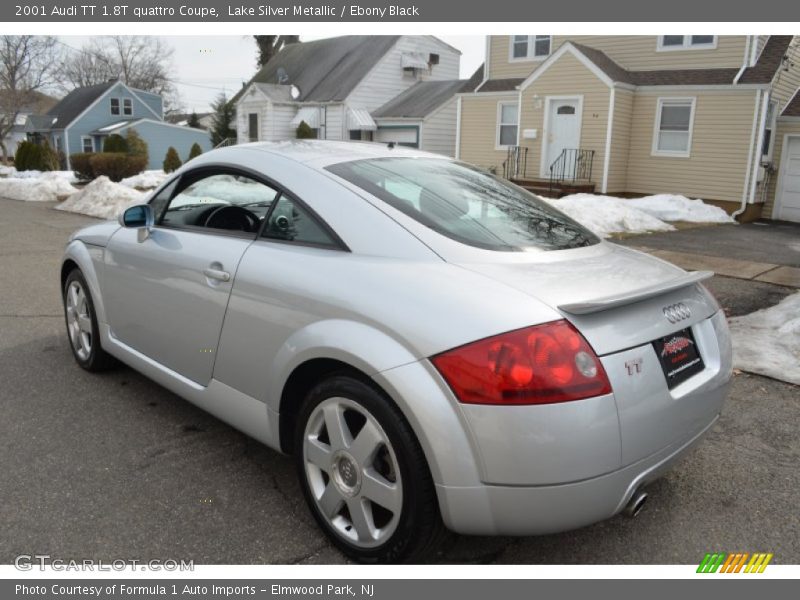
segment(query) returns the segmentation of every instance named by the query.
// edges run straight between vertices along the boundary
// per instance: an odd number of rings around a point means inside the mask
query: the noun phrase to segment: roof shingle
[[[446,80],[444,81],[430,81],[418,82],[376,110],[371,114],[375,118],[424,118],[451,98],[463,88],[469,82],[465,80]]]
[[[92,86],[77,88],[68,94],[47,112],[51,119],[50,129],[62,129],[66,127],[99,97],[118,82],[116,80]]]
[[[794,36],[789,35],[787,36],[770,36],[759,56],[755,65],[747,68],[739,79],[739,83],[746,83],[757,84],[770,83],[778,70]]]

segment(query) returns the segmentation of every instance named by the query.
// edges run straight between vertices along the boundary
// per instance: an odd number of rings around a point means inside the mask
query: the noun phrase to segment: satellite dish
[[[278,67],[276,72],[277,84],[287,84],[289,80],[289,77],[286,71],[283,67]]]
[[[300,90],[297,86],[293,85],[291,85],[290,92],[292,99],[297,100],[300,96]]]

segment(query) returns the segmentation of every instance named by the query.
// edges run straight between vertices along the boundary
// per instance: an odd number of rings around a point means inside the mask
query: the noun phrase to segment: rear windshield
[[[594,245],[600,241],[596,236],[546,202],[492,175],[461,163],[439,159],[398,157],[360,160],[327,166],[327,170],[361,188],[433,230],[459,242],[481,248],[500,251],[558,250]]]

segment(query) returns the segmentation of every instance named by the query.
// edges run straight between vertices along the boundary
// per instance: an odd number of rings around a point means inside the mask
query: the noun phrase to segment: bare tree
[[[263,66],[284,47],[288,45],[300,42],[299,35],[284,35],[280,36],[274,35],[253,35],[258,49],[257,65],[259,68]]]
[[[56,61],[56,39],[50,36],[1,36],[0,41],[0,145],[4,162],[8,157],[8,150],[5,143],[5,139],[15,125],[19,115],[23,109],[36,103],[39,98],[39,91],[51,83]]]
[[[75,88],[101,84],[115,77],[131,87],[162,95],[165,105],[165,114],[180,103],[177,92],[171,76],[173,49],[156,36],[103,36],[94,38],[91,42],[80,49],[67,55],[60,66],[60,85],[65,93]]]

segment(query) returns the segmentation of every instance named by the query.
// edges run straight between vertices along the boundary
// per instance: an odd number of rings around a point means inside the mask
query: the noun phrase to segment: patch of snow
[[[120,183],[126,187],[144,189],[152,189],[157,187],[167,178],[167,174],[162,170],[148,170],[133,176],[123,179]]]
[[[114,219],[128,206],[144,202],[147,197],[147,194],[110,181],[107,176],[101,176],[89,183],[80,191],[74,194],[62,203],[55,209],[106,219]]]
[[[800,291],[785,298],[777,305],[743,316],[729,319],[732,338],[734,367],[749,372],[763,375],[795,384],[800,386]]]
[[[62,179],[70,183],[74,183],[78,181],[73,171],[49,171],[27,170],[25,171],[16,171],[12,176],[16,178],[27,179],[46,179],[57,178]]]
[[[19,201],[58,201],[76,193],[77,189],[70,184],[67,179],[57,172],[41,174],[37,177],[12,177],[0,179],[0,196]]]
[[[543,198],[601,237],[607,237],[614,233],[642,233],[675,230],[667,221],[681,221],[699,223],[730,223],[735,221],[723,209],[705,203],[701,200],[693,200],[680,195],[668,194],[660,194],[632,199],[625,199],[611,196],[588,194],[572,194],[559,199]]]
[[[599,236],[605,238],[614,233],[639,233],[674,230],[673,226],[629,204],[627,200],[613,197],[588,194],[572,194],[559,199],[542,198],[546,201],[592,231]]]
[[[6,165],[0,165],[0,176],[5,177],[9,177],[14,176],[17,172],[15,167]]]
[[[627,202],[636,208],[664,221],[678,221],[698,223],[732,223],[736,221],[724,209],[706,203],[699,199],[690,199],[684,196],[671,194],[657,194],[649,196],[627,200]]]
[[[174,198],[169,205],[173,208],[185,205],[207,203],[234,204],[240,205],[251,203],[269,203],[275,198],[276,192],[269,187],[249,179],[239,179],[232,175],[217,175],[199,181],[189,187]]]

